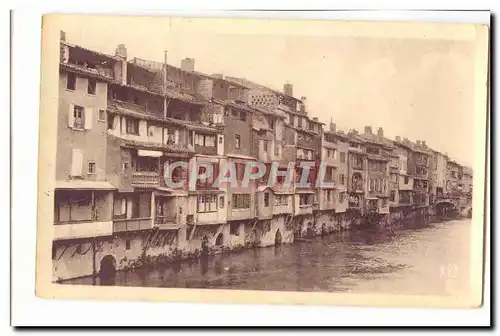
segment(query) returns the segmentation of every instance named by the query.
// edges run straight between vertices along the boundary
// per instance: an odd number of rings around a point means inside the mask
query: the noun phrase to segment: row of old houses
[[[146,257],[193,257],[208,246],[213,251],[249,246],[264,246],[293,241],[297,237],[342,230],[362,223],[368,215],[378,223],[390,224],[403,219],[410,210],[422,209],[422,214],[428,213],[430,207],[441,199],[472,194],[472,172],[427,146],[425,141],[412,142],[405,138],[387,139],[382,128],[373,131],[370,125],[362,131],[340,132],[332,121],[328,126],[309,115],[304,100],[295,98],[292,84],[285,84],[282,92],[240,78],[197,72],[194,59],[183,59],[179,69],[164,62],[157,62],[128,57],[126,47],[120,44],[112,56],[69,43],[61,32],[59,83],[59,106],[57,117],[56,183],[54,193],[54,237],[52,251],[54,279],[66,279],[94,274],[104,268],[123,269]],[[246,167],[256,162],[278,167],[279,176],[269,185],[269,168],[263,177],[242,185],[221,188],[213,183],[219,172],[229,165],[234,166],[237,180],[242,181]],[[201,173],[208,165],[213,173],[202,179],[191,179],[193,169]],[[165,181],[166,172],[179,187],[173,188]],[[284,183],[286,174],[291,174],[292,184]],[[310,184],[297,183],[304,177]],[[329,184],[316,184],[319,178]]]

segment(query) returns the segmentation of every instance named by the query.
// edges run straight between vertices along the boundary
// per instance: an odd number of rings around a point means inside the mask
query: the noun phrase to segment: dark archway
[[[279,229],[276,231],[275,238],[275,245],[280,245],[282,242],[282,235]]]
[[[99,275],[100,279],[102,285],[114,285],[115,278],[116,274],[116,259],[111,255],[106,255],[102,260],[101,258]]]
[[[221,233],[220,232],[216,239],[215,244],[217,246],[222,246],[223,244],[223,234]]]
[[[458,210],[453,202],[449,201],[442,201],[435,204],[435,212],[438,217],[448,218],[449,217],[456,217],[458,214]]]

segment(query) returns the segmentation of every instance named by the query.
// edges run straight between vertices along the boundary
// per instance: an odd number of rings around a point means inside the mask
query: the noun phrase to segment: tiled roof
[[[184,153],[186,154],[195,153],[194,149],[189,149],[189,148],[177,145],[169,145],[153,143],[145,142],[134,140],[123,139],[110,134],[107,136],[117,141],[123,146],[127,146],[137,148],[146,149],[157,150],[175,153]]]
[[[163,118],[158,115],[147,111],[143,106],[127,102],[112,100],[108,102],[108,112],[123,115],[129,116],[144,120],[149,120],[176,125],[188,128],[188,129],[208,133],[219,133],[223,130],[212,127],[183,120],[167,117],[168,118]]]
[[[113,77],[107,76],[97,70],[70,63],[62,63],[61,61],[60,65],[60,69],[61,69],[85,76],[90,76],[97,79],[107,82],[117,83],[114,79]]]
[[[93,50],[77,45],[69,43],[65,41],[60,41],[60,43],[68,46],[69,47],[81,49],[92,53],[97,55],[105,57],[116,60],[121,60],[121,58],[116,56],[100,52]]]

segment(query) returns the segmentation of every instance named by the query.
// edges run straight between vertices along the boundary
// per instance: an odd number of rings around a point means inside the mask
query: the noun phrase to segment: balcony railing
[[[149,217],[145,218],[140,218],[118,219],[113,219],[113,232],[122,232],[135,231],[151,229],[152,227],[152,219]]]
[[[156,188],[160,186],[160,182],[159,173],[157,172],[135,172],[133,173],[132,174],[132,187],[143,188]]]

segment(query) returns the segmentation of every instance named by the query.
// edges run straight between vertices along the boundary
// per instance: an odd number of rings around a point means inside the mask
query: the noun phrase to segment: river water
[[[437,223],[432,223],[424,227],[380,229],[373,231],[354,231],[320,237],[307,241],[216,256],[201,260],[179,263],[166,267],[117,273],[114,285],[125,286],[233,289],[291,291],[313,291],[402,294],[429,295],[454,295],[467,292],[469,275],[469,256],[470,218]],[[92,284],[90,277],[71,282],[81,284]]]

